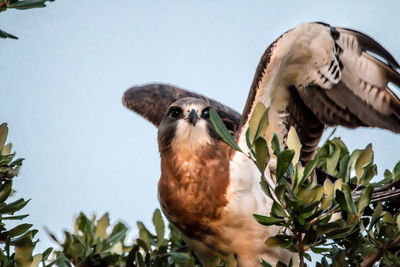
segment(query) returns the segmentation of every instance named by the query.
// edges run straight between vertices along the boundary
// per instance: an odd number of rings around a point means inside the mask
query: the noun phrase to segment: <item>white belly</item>
[[[199,258],[202,258],[203,264],[217,251],[226,255],[236,253],[238,257],[238,266],[244,267],[260,266],[260,257],[274,265],[279,261],[288,263],[293,254],[286,250],[275,248],[268,248],[265,244],[266,239],[270,236],[276,235],[280,227],[273,226],[269,227],[261,225],[253,218],[253,214],[269,215],[272,202],[263,192],[259,184],[260,178],[260,173],[256,166],[246,157],[241,153],[237,153],[231,161],[230,170],[230,183],[227,194],[228,204],[225,208],[221,220],[212,223],[212,229],[218,229],[218,234],[205,236],[202,242],[208,246],[202,248],[200,244],[191,243],[191,245],[197,252]]]

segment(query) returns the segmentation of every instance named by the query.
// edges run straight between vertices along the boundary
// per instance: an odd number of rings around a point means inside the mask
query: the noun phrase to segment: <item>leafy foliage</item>
[[[290,129],[286,143],[288,149],[282,150],[277,135],[273,136],[270,146],[262,135],[267,123],[263,119],[268,110],[259,102],[250,120],[246,136],[248,149],[252,152],[247,155],[260,170],[260,184],[267,195],[273,202],[269,216],[254,214],[254,218],[261,224],[267,226],[275,225],[280,227],[279,233],[266,239],[266,246],[283,248],[298,254],[301,266],[305,266],[305,259],[311,260],[310,251],[324,256],[317,266],[370,266],[379,261],[381,266],[397,266],[400,262],[400,224],[398,192],[394,190],[400,179],[400,162],[395,166],[392,172],[386,170],[384,179],[378,182],[371,182],[377,173],[377,168],[373,161],[372,145],[368,145],[365,149],[354,150],[351,154],[344,143],[338,138],[329,139],[318,151],[314,159],[304,166],[298,160],[301,147],[298,137],[293,128]],[[272,148],[276,160],[275,183],[268,182],[263,172],[270,159],[269,148]],[[318,184],[316,172],[317,168],[325,173],[326,179]],[[272,266],[268,263],[263,261],[262,266]],[[225,127],[220,123],[215,127]],[[230,144],[234,149],[237,144]],[[282,262],[278,266],[286,266]],[[241,147],[239,151],[245,151]]]
[[[0,0],[0,13],[8,9],[26,10],[27,9],[46,7],[46,2],[52,2],[55,0]],[[0,38],[6,38],[17,39],[19,38],[15,36],[0,29]]]
[[[185,244],[176,229],[171,225],[168,226],[170,235],[166,237],[166,231],[164,222],[160,211],[156,210],[153,215],[153,222],[155,230],[155,234],[145,227],[142,222],[137,222],[140,236],[133,240],[133,244],[128,244],[126,235],[128,230],[127,226],[123,222],[118,222],[111,228],[108,214],[103,215],[100,219],[96,220],[94,216],[90,219],[82,213],[77,218],[75,222],[75,228],[72,233],[65,231],[65,238],[63,242],[58,241],[56,237],[51,233],[52,238],[61,246],[61,250],[54,253],[54,259],[47,266],[55,265],[60,266],[141,266],[200,266]]]
[[[11,143],[6,144],[8,132],[7,124],[4,123],[0,125],[0,266],[5,267],[19,265],[17,266],[30,267],[37,266],[40,261],[44,262],[50,254],[51,249],[46,250],[44,253],[33,256],[32,253],[37,241],[33,240],[38,230],[31,229],[32,225],[25,223],[20,224],[10,229],[6,229],[6,221],[19,221],[29,216],[25,214],[15,214],[26,206],[29,201],[22,198],[11,202],[7,200],[13,195],[14,191],[12,188],[13,178],[17,176],[23,161],[22,157],[14,160],[15,154],[11,152],[12,147]],[[13,247],[15,252],[11,251]]]

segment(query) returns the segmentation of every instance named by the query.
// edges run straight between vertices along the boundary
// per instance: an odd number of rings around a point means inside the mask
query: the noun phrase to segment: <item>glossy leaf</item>
[[[273,217],[260,215],[256,214],[253,214],[253,216],[257,221],[259,223],[266,226],[275,225],[280,225],[284,223],[285,221],[284,219],[280,218]]]
[[[242,151],[235,141],[232,136],[227,129],[222,120],[219,116],[217,112],[212,109],[210,111],[210,119],[214,127],[221,138],[229,145],[236,150],[240,152],[242,152]]]
[[[257,166],[262,173],[263,173],[266,167],[266,165],[269,160],[269,155],[267,143],[266,140],[262,137],[258,137],[254,144],[255,150],[255,157]]]
[[[277,180],[279,180],[287,170],[289,167],[295,154],[296,153],[292,150],[285,150],[281,152],[280,152],[277,158],[276,177]]]
[[[279,139],[276,133],[274,133],[272,137],[271,144],[271,146],[275,155],[278,156],[281,151],[281,149]]]

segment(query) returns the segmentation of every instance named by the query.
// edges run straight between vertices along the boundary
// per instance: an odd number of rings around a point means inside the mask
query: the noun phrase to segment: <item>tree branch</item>
[[[376,261],[377,262],[379,260],[387,249],[388,248],[397,244],[400,243],[400,235],[398,235],[389,245],[388,247],[384,247],[380,249],[376,252],[372,254],[365,259],[364,259],[360,265],[362,267],[372,267]]]

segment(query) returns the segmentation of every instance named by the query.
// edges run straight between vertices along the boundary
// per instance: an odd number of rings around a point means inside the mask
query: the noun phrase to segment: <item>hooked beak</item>
[[[198,119],[199,118],[195,110],[193,109],[192,109],[189,114],[188,118],[190,123],[194,126],[195,126]]]

